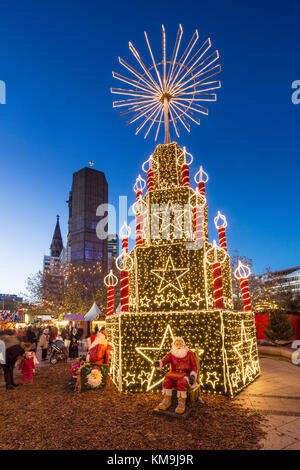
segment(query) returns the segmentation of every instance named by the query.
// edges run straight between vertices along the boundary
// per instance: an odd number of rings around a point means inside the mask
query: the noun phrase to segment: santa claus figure
[[[171,351],[162,359],[154,362],[154,365],[158,370],[169,364],[171,365],[171,371],[166,374],[163,383],[163,399],[156,409],[161,410],[166,410],[171,406],[172,400],[172,390],[177,389],[178,404],[175,410],[176,413],[181,414],[185,413],[186,406],[187,390],[191,387],[195,387],[197,374],[197,362],[195,356],[187,347],[183,339],[181,338],[175,338]]]
[[[106,330],[102,329],[96,334],[91,336],[88,340],[88,353],[86,357],[86,362],[98,362],[108,364],[109,358],[109,351],[113,348],[108,343]]]

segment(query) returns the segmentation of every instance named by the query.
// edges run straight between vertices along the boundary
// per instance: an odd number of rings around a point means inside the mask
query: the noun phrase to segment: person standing
[[[69,355],[70,358],[77,358],[78,356],[78,340],[79,336],[77,331],[74,327],[70,336]]]
[[[42,352],[42,361],[45,361],[47,357],[47,352],[49,344],[49,330],[47,329],[45,329],[40,338],[39,344],[41,348]]]
[[[36,336],[31,326],[30,325],[27,329],[26,338],[27,342],[31,343],[32,344],[36,342]]]
[[[26,351],[22,360],[19,368],[22,372],[22,383],[24,384],[28,383],[32,383],[33,379],[33,375],[35,367],[34,357],[34,353],[31,351]]]

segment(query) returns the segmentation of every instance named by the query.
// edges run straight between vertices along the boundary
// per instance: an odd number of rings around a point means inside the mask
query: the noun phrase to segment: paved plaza
[[[235,398],[235,401],[240,403],[247,407],[258,411],[264,415],[266,419],[265,423],[266,427],[267,435],[263,442],[263,449],[268,450],[300,450],[300,368],[285,360],[277,358],[268,358],[264,357],[260,358],[261,376],[243,392]]]

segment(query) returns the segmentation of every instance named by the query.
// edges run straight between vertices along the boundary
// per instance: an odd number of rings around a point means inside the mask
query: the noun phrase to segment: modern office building
[[[109,271],[112,267],[118,254],[118,241],[119,243],[118,235],[116,234],[108,234],[107,242],[108,248],[108,269]]]
[[[69,194],[69,200],[67,201],[69,208],[69,219],[68,224],[69,226],[67,248],[68,251],[67,256],[68,260],[73,263],[80,263],[101,261],[103,264],[103,272],[107,272],[107,237],[104,239],[99,239],[96,233],[96,228],[101,218],[95,214],[99,205],[108,203],[108,185],[104,173],[92,168],[85,167],[73,174],[72,188]]]
[[[295,266],[295,267],[283,269],[284,270],[273,271],[270,273],[272,276],[272,280],[275,281],[273,288],[276,289],[280,289],[285,288],[290,290],[294,294],[300,294],[300,266]],[[265,274],[257,276],[264,281],[268,282],[269,276]]]

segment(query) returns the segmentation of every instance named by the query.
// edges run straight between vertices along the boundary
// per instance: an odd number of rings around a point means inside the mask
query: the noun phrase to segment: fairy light
[[[177,158],[178,163],[181,167],[181,180],[182,186],[186,186],[189,187],[190,185],[189,165],[191,164],[193,160],[193,156],[189,153],[186,151],[186,147],[183,147],[183,151],[181,155]]]
[[[204,215],[204,211],[206,206],[206,199],[199,191],[197,187],[195,191],[189,198],[189,203],[192,208],[193,220],[193,224],[195,236],[196,241],[205,239]]]
[[[146,181],[142,178],[140,174],[139,174],[133,187],[133,189],[136,194],[136,200],[138,200],[141,195],[142,197],[143,191],[146,185]]]
[[[243,312],[239,313],[220,310],[216,311],[198,310],[189,311],[171,312],[150,312],[113,315],[106,318],[106,330],[109,338],[114,347],[115,353],[112,357],[112,367],[115,372],[113,380],[120,391],[127,392],[161,392],[161,384],[166,370],[158,371],[152,366],[154,361],[163,357],[170,350],[174,336],[183,336],[188,347],[192,350],[196,348],[201,351],[201,389],[203,393],[216,394],[226,394],[233,397],[252,382],[259,374],[259,365],[256,344],[256,331],[252,312]]]
[[[171,142],[170,129],[172,124],[175,132],[179,138],[179,123],[190,133],[190,121],[200,125],[199,115],[207,115],[209,110],[200,103],[216,101],[216,92],[211,92],[221,87],[220,81],[210,79],[221,71],[218,51],[210,53],[211,43],[209,38],[198,48],[197,44],[199,37],[197,29],[183,53],[179,53],[183,31],[182,26],[179,27],[171,59],[167,61],[166,50],[166,31],[162,24],[162,61],[156,62],[146,31],[145,37],[151,59],[153,65],[149,68],[146,67],[140,55],[131,42],[129,42],[129,48],[139,66],[139,71],[119,57],[119,62],[130,74],[130,78],[114,72],[113,77],[129,86],[129,88],[111,88],[111,93],[121,95],[127,99],[112,102],[114,108],[127,108],[119,113],[122,115],[133,114],[126,123],[131,124],[141,120],[136,130],[137,135],[143,128],[145,132],[144,137],[148,136],[149,132],[156,127],[155,140],[156,141],[162,124],[164,124],[166,145]]]
[[[125,250],[126,253],[128,253],[128,240],[131,233],[131,229],[127,224],[125,220],[120,230],[119,234],[122,240],[122,252]]]
[[[208,181],[209,179],[208,174],[204,171],[202,166],[201,165],[199,171],[195,174],[194,179],[195,181],[198,185],[199,192],[205,197],[206,196],[205,185]]]
[[[249,289],[248,279],[251,273],[251,271],[249,267],[245,265],[244,265],[239,259],[238,266],[234,272],[234,274],[237,280],[239,280],[240,284],[242,297],[243,305],[245,311],[251,311],[251,303]]]
[[[214,219],[214,223],[216,228],[218,231],[219,241],[221,248],[223,248],[227,253],[227,247],[226,232],[225,230],[227,226],[227,221],[225,215],[222,215],[219,210],[217,214],[217,215]]]
[[[221,264],[225,261],[226,257],[226,253],[222,248],[218,247],[215,240],[213,242],[212,248],[209,249],[206,254],[206,262],[212,266],[213,276],[213,286],[214,304],[215,308],[223,308],[224,306],[223,285]]]
[[[115,287],[118,283],[118,279],[113,273],[111,269],[109,273],[104,279],[104,284],[106,285],[107,289],[107,315],[113,315],[114,311],[114,295]]]
[[[121,392],[161,392],[161,384],[165,371],[158,371],[153,368],[153,361],[160,358],[170,350],[173,336],[183,336],[189,348],[201,350],[201,390],[206,393],[225,394],[232,397],[252,382],[259,374],[254,315],[249,311],[234,312],[231,282],[230,257],[224,249],[208,242],[207,217],[207,205],[205,195],[205,184],[209,178],[201,167],[196,177],[197,187],[196,192],[188,186],[183,186],[181,168],[184,163],[188,163],[189,156],[174,142],[158,146],[142,168],[146,174],[151,168],[154,182],[149,185],[147,174],[147,193],[143,194],[144,189],[137,185],[135,189],[142,190],[132,207],[135,214],[143,213],[147,228],[142,247],[136,245],[128,255],[128,230],[126,225],[121,236],[123,249],[117,261],[120,272],[121,310],[119,314],[106,316],[106,329],[113,347],[111,358],[111,378]],[[192,230],[182,232],[182,238],[176,238],[176,229],[184,227],[186,208],[189,215],[187,220]],[[203,243],[188,249],[187,243],[201,237]],[[172,214],[166,223],[162,215],[163,207]],[[159,205],[158,214],[152,211],[153,205]],[[178,71],[175,66],[172,74],[174,79]],[[165,231],[169,231],[169,238],[164,238]],[[197,212],[195,208],[201,211],[201,219]],[[179,207],[178,211],[173,210],[175,205]],[[158,237],[154,234],[158,227]],[[193,60],[192,56],[185,61]]]
[[[152,155],[151,155],[148,160],[145,161],[142,166],[142,170],[147,174],[147,192],[152,191],[155,189],[154,176],[154,171],[157,170],[157,164],[155,169],[153,168],[152,167],[153,162],[152,161]]]
[[[140,176],[142,175],[138,175],[138,177],[133,188],[136,193],[136,212],[135,210],[136,218],[136,238],[135,245],[138,246],[142,246],[143,244],[143,224],[144,218],[143,214],[140,209],[143,193],[143,189],[144,189],[146,185],[146,181]]]

